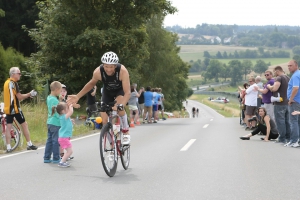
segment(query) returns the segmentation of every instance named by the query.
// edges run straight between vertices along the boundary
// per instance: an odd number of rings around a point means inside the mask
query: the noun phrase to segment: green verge
[[[212,102],[208,100],[209,95],[202,95],[194,94],[188,99],[195,100],[208,106],[215,110],[219,113],[225,117],[239,117],[240,113],[239,104],[235,102],[231,102],[224,104],[222,103]]]

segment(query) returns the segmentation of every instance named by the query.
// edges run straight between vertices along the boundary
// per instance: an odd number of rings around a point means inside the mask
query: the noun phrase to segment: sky
[[[173,15],[168,15],[165,17],[164,26],[168,26],[179,25],[185,28],[190,27],[196,27],[197,24],[201,25],[203,23],[211,24],[244,25],[277,25],[300,26],[300,12],[299,8],[300,0],[206,0],[169,0],[179,11]]]

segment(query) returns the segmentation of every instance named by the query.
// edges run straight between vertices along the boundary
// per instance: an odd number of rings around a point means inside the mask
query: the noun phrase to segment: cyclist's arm
[[[100,67],[98,67],[94,70],[92,79],[87,83],[77,95],[69,95],[68,97],[68,101],[67,99],[68,104],[73,103],[77,103],[79,99],[92,89],[96,84],[100,79],[101,81]]]
[[[131,92],[130,87],[129,73],[128,72],[126,68],[122,65],[121,67],[120,80],[122,81],[122,85],[124,93],[124,97],[121,103],[121,104],[126,105],[130,97]]]

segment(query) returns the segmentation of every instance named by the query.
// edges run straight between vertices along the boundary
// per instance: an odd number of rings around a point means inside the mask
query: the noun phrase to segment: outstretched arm
[[[99,80],[101,80],[100,67],[99,67],[94,70],[92,79],[87,83],[77,95],[69,95],[67,101],[68,105],[77,103],[79,99],[83,96],[94,87]]]

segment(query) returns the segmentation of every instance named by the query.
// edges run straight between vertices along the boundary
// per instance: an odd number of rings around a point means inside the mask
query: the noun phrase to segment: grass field
[[[248,49],[251,50],[257,50],[257,48],[253,47],[248,47],[232,46],[212,45],[179,45],[181,49],[179,55],[182,59],[184,61],[188,62],[192,60],[195,61],[199,59],[203,61],[204,59],[203,55],[204,51],[208,51],[211,55],[215,55],[219,50],[222,54],[225,50],[226,51],[228,55],[230,53],[234,53],[235,50],[239,51],[243,50],[244,51]],[[263,60],[268,63],[269,61],[271,64],[271,66],[285,64],[291,59],[289,58],[263,58],[260,60]],[[234,60],[232,59],[219,59],[220,62],[225,63],[227,64],[230,60]],[[271,48],[269,49],[264,49],[267,50],[273,51],[280,50],[275,48]],[[260,59],[258,59],[248,59],[252,61],[253,65],[257,62],[255,61]],[[289,49],[282,49],[285,51],[289,51],[292,56],[292,51]],[[244,59],[237,59],[240,60],[246,60]]]

